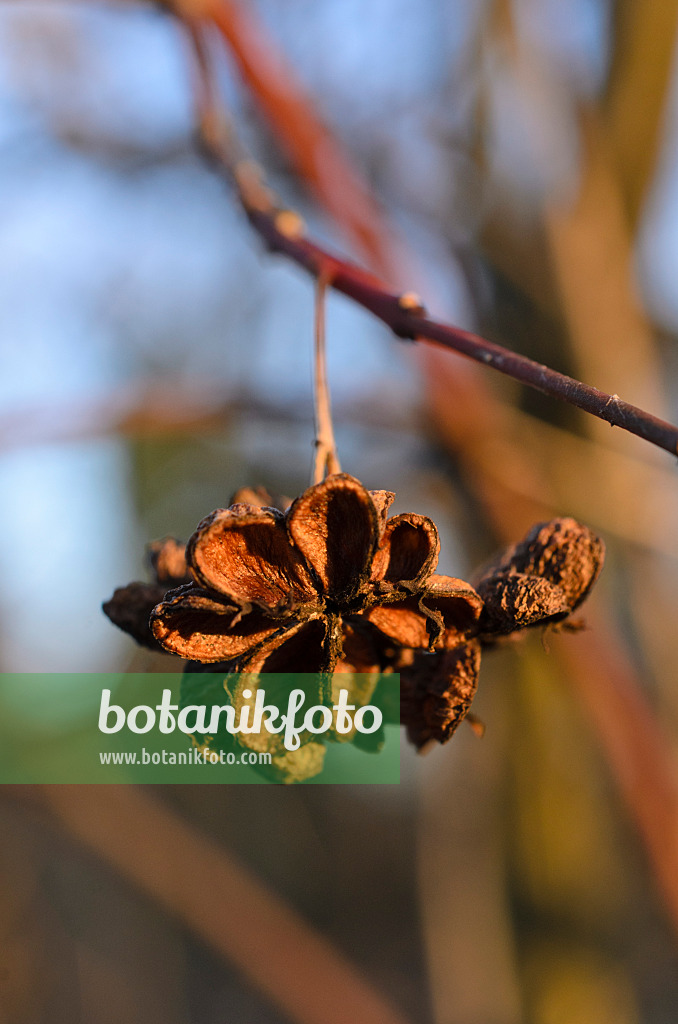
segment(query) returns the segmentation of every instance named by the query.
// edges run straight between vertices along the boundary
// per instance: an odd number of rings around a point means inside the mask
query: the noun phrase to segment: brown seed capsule
[[[152,631],[164,648],[194,662],[228,663],[234,671],[258,672],[375,670],[383,665],[386,649],[394,644],[427,650],[451,646],[476,629],[483,602],[469,585],[456,578],[434,575],[440,547],[436,527],[430,519],[409,512],[389,519],[385,516],[393,495],[389,492],[368,492],[358,480],[345,474],[335,474],[301,494],[283,514],[274,508],[239,502],[203,519],[187,546],[187,561],[194,583],[168,595],[152,612]]]
[[[546,523],[537,524],[521,542],[505,552],[480,574],[476,589],[486,603],[480,628],[483,632],[505,634],[541,622],[558,621],[564,618],[584,601],[601,571],[604,559],[604,542],[587,527],[570,518],[558,518]]]
[[[447,742],[468,712],[476,691],[480,664],[481,650],[478,640],[471,640],[443,653],[427,654],[416,653],[410,667],[401,667],[401,716],[411,742],[420,750],[433,740],[442,743]]]
[[[164,650],[151,631],[150,618],[152,610],[171,588],[175,588],[190,581],[190,576],[185,557],[185,545],[171,536],[149,543],[147,553],[155,579],[155,583],[134,582],[116,590],[111,598],[102,605],[103,611],[114,624],[132,636],[139,644],[158,651]]]
[[[126,586],[116,589],[111,598],[102,605],[103,611],[114,624],[133,637],[135,641],[141,645],[162,652],[162,646],[152,634],[149,621],[152,610],[165,594],[166,589],[163,585],[132,582]]]
[[[506,572],[493,574],[478,587],[485,604],[481,627],[484,633],[504,635],[536,624],[563,619],[571,612],[564,590],[541,577]]]
[[[365,675],[387,670],[401,673],[401,714],[410,739],[420,749],[431,741],[446,742],[467,714],[477,686],[481,645],[539,623],[561,623],[585,600],[603,565],[603,540],[572,518],[560,518],[535,526],[523,541],[506,551],[480,573],[476,589],[461,579],[435,574],[440,546],[436,526],[429,518],[409,512],[387,517],[394,495],[388,491],[367,491],[358,480],[346,474],[334,474],[303,492],[293,503],[262,488],[240,488],[228,509],[218,509],[201,521],[186,547],[169,537],[149,546],[156,584],[134,583],[118,590],[103,608],[111,620],[143,644],[181,656],[201,672],[214,665],[230,673],[342,673],[356,706],[368,700],[372,685],[364,686]],[[277,777],[286,781],[313,773],[323,748],[312,743],[297,760],[278,750]]]

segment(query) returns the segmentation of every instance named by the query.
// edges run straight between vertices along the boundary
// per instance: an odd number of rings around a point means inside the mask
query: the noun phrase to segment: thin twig
[[[330,285],[379,318],[399,338],[436,344],[496,370],[518,381],[634,434],[674,455],[678,455],[678,428],[614,395],[610,395],[472,333],[426,316],[424,309],[409,297],[395,294],[378,278],[352,263],[332,254],[306,237],[300,216],[276,206],[272,194],[262,184],[263,174],[237,152],[230,132],[219,131],[218,126],[224,123],[207,57],[198,37],[196,49],[198,74],[204,81],[197,93],[199,140],[214,167],[236,185],[239,198],[251,224],[272,252],[283,254],[317,278],[331,272]]]
[[[314,466],[311,484],[321,483],[327,473],[333,474],[341,471],[336,449],[331,411],[330,397],[327,378],[326,357],[326,325],[325,300],[327,287],[331,284],[331,273],[323,272],[318,276],[316,284],[314,338],[314,392],[316,425]]]

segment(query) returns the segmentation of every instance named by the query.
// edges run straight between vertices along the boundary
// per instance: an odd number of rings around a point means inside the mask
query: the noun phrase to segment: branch
[[[423,315],[423,311],[407,309],[408,296],[397,296],[370,282],[359,268],[338,259],[305,238],[290,238],[282,232],[267,212],[246,210],[249,220],[273,251],[284,253],[315,276],[328,264],[334,268],[332,287],[346,295],[379,318],[399,337],[438,344],[494,369],[541,392],[564,401],[642,438],[674,455],[678,454],[678,428],[623,400],[616,395],[610,395],[472,333]]]
[[[234,140],[232,131],[225,129],[223,114],[219,107],[201,27],[195,23],[188,25],[197,59],[196,64],[200,86],[197,90],[199,141],[216,170],[236,186],[239,198],[252,226],[272,252],[283,254],[316,278],[327,275],[332,288],[342,293],[376,316],[400,338],[436,344],[496,370],[518,381],[634,434],[674,455],[678,455],[678,428],[614,395],[610,395],[472,333],[428,317],[416,296],[410,293],[399,295],[392,292],[377,278],[354,264],[332,254],[305,236],[303,222],[299,216],[276,205],[269,189],[264,186],[261,171],[243,157]]]

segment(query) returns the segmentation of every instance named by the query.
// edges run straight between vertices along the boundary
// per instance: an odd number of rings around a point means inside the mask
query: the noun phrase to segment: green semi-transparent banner
[[[232,674],[202,671],[181,673],[0,673],[0,784],[67,784],[173,783],[202,784],[313,783],[351,784],[400,782],[399,681],[398,674]]]

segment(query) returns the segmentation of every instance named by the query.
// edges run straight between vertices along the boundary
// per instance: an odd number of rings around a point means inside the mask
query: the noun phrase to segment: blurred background
[[[142,794],[187,836],[205,836],[222,861],[246,863],[268,894],[280,894],[411,1021],[427,1024],[665,1024],[678,1014],[678,901],[668,891],[678,875],[677,804],[657,797],[656,777],[670,789],[678,778],[678,537],[678,478],[674,460],[637,439],[445,353],[415,351],[340,296],[328,305],[329,369],[341,466],[371,487],[396,491],[395,509],[432,515],[443,538],[440,571],[464,577],[499,545],[519,538],[534,521],[557,514],[578,516],[605,537],[609,558],[597,592],[585,608],[586,634],[528,639],[485,655],[474,710],[488,726],[482,742],[463,727],[448,746],[419,757],[404,743],[399,787],[156,787]],[[202,517],[246,484],[293,496],[308,484],[311,463],[313,286],[301,270],[265,253],[230,193],[195,151],[189,49],[175,19],[147,4],[23,0],[0,8],[0,667],[4,672],[170,671],[173,661],[138,649],[99,610],[116,586],[147,577],[144,544],[167,533],[186,539]],[[434,313],[674,421],[678,420],[678,80],[674,65],[678,2],[614,0],[262,0],[249,4],[380,202],[408,279]],[[245,968],[210,939],[210,917],[237,933],[226,891],[190,919],[135,869],[166,837],[140,829],[127,835],[127,868],[73,823],[90,815],[92,796],[40,794],[6,792],[0,802],[0,1020],[1,1024],[306,1020],[265,992],[266,958]],[[341,232],[311,196],[227,55],[220,53],[221,86],[237,128],[285,201],[302,211],[312,236],[351,254]],[[4,694],[4,704],[40,727],[79,726],[94,700],[76,679],[64,690],[46,684],[41,707],[23,708],[21,691]],[[129,823],[109,790],[100,789],[95,806],[124,832]],[[296,984],[313,988],[313,972],[296,974],[294,950],[280,951]],[[168,855],[182,879],[185,848],[177,838]]]

